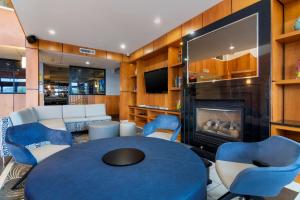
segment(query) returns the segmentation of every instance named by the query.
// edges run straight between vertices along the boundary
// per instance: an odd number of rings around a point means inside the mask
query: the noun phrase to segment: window
[[[21,63],[20,61],[4,59],[0,59],[0,93],[10,94],[17,93],[26,93],[26,70],[22,68],[21,67]]]
[[[103,69],[86,68],[80,67],[76,67],[72,66],[74,67],[70,67],[70,94],[73,95],[105,95],[105,70]]]

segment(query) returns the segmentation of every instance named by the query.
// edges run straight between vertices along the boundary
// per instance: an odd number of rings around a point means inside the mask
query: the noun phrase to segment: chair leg
[[[23,182],[27,177],[31,171],[34,167],[31,167],[19,180],[15,183],[11,189],[14,190],[18,189],[18,186],[23,183]]]
[[[227,193],[220,197],[218,200],[230,200],[234,198],[239,196],[239,195],[229,192],[227,192]]]

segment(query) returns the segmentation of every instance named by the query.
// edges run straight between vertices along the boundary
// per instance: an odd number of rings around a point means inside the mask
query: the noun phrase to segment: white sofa
[[[96,121],[111,120],[111,116],[106,115],[105,104],[92,104],[88,105],[74,105],[52,106],[40,106],[31,108],[27,108],[18,112],[14,112],[10,114],[10,119],[13,126],[29,123],[38,122],[52,129],[63,130],[67,130],[66,124],[84,124],[90,122]]]

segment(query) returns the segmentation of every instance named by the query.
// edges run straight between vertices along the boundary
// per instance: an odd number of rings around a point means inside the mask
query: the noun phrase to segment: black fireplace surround
[[[270,0],[262,0],[262,1],[218,21],[195,32],[194,36],[190,35],[183,38],[184,43],[183,50],[183,58],[187,58],[187,42],[192,39],[227,25],[251,15],[258,13],[259,17],[259,76],[255,78],[251,78],[251,84],[244,79],[226,80],[222,81],[187,84],[187,66],[184,67],[184,81],[182,115],[182,122],[183,126],[182,133],[182,139],[184,143],[203,149],[214,154],[217,150],[218,146],[225,142],[232,141],[242,141],[246,142],[259,141],[269,137],[270,107],[270,78],[271,64],[270,57],[271,53],[270,44]],[[238,109],[242,110],[240,132],[241,135],[237,138],[226,137],[226,135],[219,135],[204,131],[197,130],[196,115],[196,109],[200,107],[218,109]],[[217,122],[211,122],[214,124]]]

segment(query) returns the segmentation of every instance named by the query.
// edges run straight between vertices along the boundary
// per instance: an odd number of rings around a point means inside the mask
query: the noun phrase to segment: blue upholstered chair
[[[181,125],[178,118],[176,116],[172,115],[159,115],[152,121],[148,123],[144,126],[144,136],[149,137],[151,137],[163,139],[171,141],[176,141],[177,138],[181,128]],[[165,132],[160,132],[156,131],[159,129],[165,130],[169,130],[173,131],[173,134],[163,133]]]
[[[230,199],[236,196],[242,196],[246,197],[253,196],[257,198],[260,197],[270,197],[277,196],[283,188],[285,186],[293,181],[300,171],[300,145],[296,142],[281,136],[273,136],[261,142],[253,143],[239,143],[241,142],[226,143],[220,146],[216,155],[216,170],[221,180],[229,192],[219,199]]]
[[[36,122],[17,126],[9,127],[6,134],[5,141],[13,157],[16,162],[21,164],[30,165],[33,167],[46,158],[58,152],[71,146],[72,144],[72,135],[68,132],[60,130],[49,129],[45,126],[41,124]],[[16,188],[26,177],[31,170],[29,170],[15,185],[12,189],[16,189]]]

